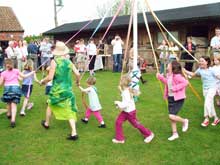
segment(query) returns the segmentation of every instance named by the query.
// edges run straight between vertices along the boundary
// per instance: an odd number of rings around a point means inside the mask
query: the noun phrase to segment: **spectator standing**
[[[124,44],[124,43],[121,39],[119,35],[116,35],[114,39],[113,39],[111,43],[113,46],[113,72],[121,72],[122,68],[122,47]]]

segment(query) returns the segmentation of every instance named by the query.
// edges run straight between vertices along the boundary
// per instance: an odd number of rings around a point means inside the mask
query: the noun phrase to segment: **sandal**
[[[78,140],[79,136],[78,138],[78,135],[73,135],[75,136],[69,135],[67,138],[67,140],[73,140],[74,141]]]
[[[49,129],[49,126],[45,125],[46,122],[47,121],[43,120],[42,119],[41,124],[45,129]]]

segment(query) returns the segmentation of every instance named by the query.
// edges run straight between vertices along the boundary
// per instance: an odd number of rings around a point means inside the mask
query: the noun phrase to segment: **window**
[[[161,32],[158,32],[157,37],[158,44],[159,43],[161,43],[164,38]],[[171,34],[178,40],[179,40],[179,35],[178,31],[170,31]],[[172,37],[167,34],[169,33],[165,33],[168,40],[171,41],[172,41]]]

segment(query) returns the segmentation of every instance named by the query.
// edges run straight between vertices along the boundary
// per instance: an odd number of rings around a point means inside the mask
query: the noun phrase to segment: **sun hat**
[[[58,41],[57,40],[55,47],[55,48],[52,53],[54,54],[52,55],[55,55],[60,56],[65,55],[69,53],[69,49],[65,44],[64,42]]]

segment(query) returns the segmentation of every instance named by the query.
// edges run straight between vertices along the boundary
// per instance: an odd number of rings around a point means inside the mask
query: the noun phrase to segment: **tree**
[[[100,18],[104,17],[105,13],[108,12],[107,15],[107,17],[111,17],[111,16],[115,15],[116,12],[121,2],[121,0],[117,0],[111,1],[113,0],[108,0],[107,2],[98,6],[97,7],[97,13]],[[120,16],[123,15],[130,15],[131,13],[131,1],[133,0],[126,0],[124,5],[119,14]],[[138,2],[138,11],[141,11],[141,9],[139,1]]]

